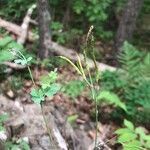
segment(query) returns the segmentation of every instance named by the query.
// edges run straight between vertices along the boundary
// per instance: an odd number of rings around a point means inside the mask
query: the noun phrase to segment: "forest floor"
[[[46,98],[46,103],[45,101],[44,106],[43,105],[45,116],[50,118],[49,113],[50,112],[54,118],[56,124],[56,128],[58,128],[62,136],[67,144],[68,148],[72,150],[93,150],[94,141],[96,134],[95,128],[94,105],[90,99],[86,96],[86,92],[77,97],[78,98],[73,99],[67,96],[61,92],[60,92],[52,98]],[[40,106],[32,102],[29,94],[31,90],[32,86],[32,82],[29,80],[24,80],[22,88],[14,92],[14,89],[8,89],[1,94],[0,95],[0,114],[5,113],[9,113],[9,119],[5,122],[5,126],[7,130],[6,134],[8,139],[14,139],[14,141],[20,138],[28,138],[32,150],[48,150],[53,149],[50,144],[49,139],[45,125],[42,115]],[[101,145],[100,148],[106,149],[103,145],[107,145],[113,149],[114,145],[115,145],[114,141],[115,137],[114,132],[118,127],[116,124],[110,121],[105,121],[100,118],[98,119],[102,120],[98,122],[98,140]],[[71,68],[67,67],[59,67],[58,70],[58,75],[59,77],[58,82],[62,84],[70,80],[80,78]],[[39,78],[42,74],[48,73],[48,70],[43,70],[45,69],[40,70],[34,69],[33,73],[37,83]],[[5,82],[1,83],[2,87],[6,87]],[[106,108],[106,111],[109,111],[109,108]],[[103,114],[99,115],[103,117]],[[51,122],[48,123],[51,125]],[[70,124],[69,122],[70,117]]]

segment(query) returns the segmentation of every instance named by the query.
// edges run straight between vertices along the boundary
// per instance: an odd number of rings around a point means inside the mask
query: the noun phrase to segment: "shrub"
[[[123,52],[119,55],[119,59],[123,70],[119,70],[115,72],[111,72],[107,71],[103,73],[102,78],[102,89],[108,90],[117,94],[125,103],[127,107],[127,116],[139,122],[148,123],[150,119],[148,119],[148,114],[150,114],[149,107],[150,109],[150,75],[149,71],[150,65],[150,53],[139,52],[136,48],[129,44],[129,43],[125,42],[123,49]],[[114,114],[118,114],[120,113],[116,113]],[[144,118],[146,117],[147,119]]]
[[[123,148],[123,150],[138,150],[145,149],[146,150],[150,149],[150,135],[145,134],[144,130],[143,129],[139,127],[135,128],[135,127],[132,122],[129,121],[125,119],[124,122],[124,126],[126,127],[122,128],[119,129],[115,131],[117,132],[115,132],[118,136],[117,142],[122,144]]]

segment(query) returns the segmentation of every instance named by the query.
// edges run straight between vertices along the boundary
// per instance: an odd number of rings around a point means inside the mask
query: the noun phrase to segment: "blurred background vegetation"
[[[110,62],[112,53],[119,56],[114,59],[118,59],[120,65],[122,69],[126,70],[127,75],[125,77],[122,73],[114,72],[104,72],[102,76],[102,87],[115,93],[120,96],[120,98],[124,100],[130,110],[128,115],[132,118],[138,118],[135,120],[149,122],[150,119],[141,118],[149,113],[146,108],[146,107],[150,106],[150,95],[149,71],[150,65],[149,61],[150,57],[149,51],[150,41],[150,0],[144,0],[140,10],[139,9],[138,16],[136,21],[136,25],[134,28],[133,37],[124,44],[122,52],[118,54],[114,49],[115,49],[114,43],[120,21],[123,16],[124,10],[126,6],[127,1],[123,0],[54,0],[49,0],[50,12],[52,20],[50,27],[52,32],[52,40],[58,43],[70,48],[74,48],[78,51],[81,51],[87,33],[90,26],[93,25],[94,27],[95,45],[94,52],[95,50],[96,59],[109,64],[114,65],[111,61]],[[17,24],[20,25],[29,7],[37,1],[33,0],[27,1],[21,0],[0,0],[0,16],[5,19]],[[8,49],[11,47],[20,47],[24,51],[29,47],[33,48],[31,53],[34,57],[36,55],[37,41],[31,46],[26,45],[27,47],[21,47],[14,41],[9,37],[7,37],[8,33],[4,29],[0,28],[0,33],[3,38],[0,43],[0,49]],[[73,97],[78,95],[84,88],[83,84],[73,80],[70,84],[66,85],[66,90],[64,87],[64,91]],[[51,63],[55,64],[60,62],[50,59],[45,59],[40,63],[43,65],[47,65],[47,67],[52,67]],[[1,54],[1,61],[8,60],[13,60],[13,58],[8,55],[6,51]],[[38,30],[37,26],[31,24],[30,30],[37,34]],[[140,112],[138,117],[137,113],[139,106],[143,107],[146,112]],[[37,11],[34,11],[32,17],[33,20],[38,21],[37,16]],[[73,94],[71,89],[77,89]],[[33,61],[33,63],[37,64],[37,61]],[[143,116],[139,118],[140,114]],[[90,57],[90,53],[88,56]]]

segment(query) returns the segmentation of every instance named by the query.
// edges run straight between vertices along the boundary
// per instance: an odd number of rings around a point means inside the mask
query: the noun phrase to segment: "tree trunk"
[[[135,30],[136,20],[137,18],[141,8],[144,0],[128,0],[128,1],[123,12],[123,14],[119,24],[118,30],[116,35],[115,44],[116,49],[120,51],[121,48],[124,42],[124,41],[128,40],[127,41],[131,40],[133,34],[134,28]]]
[[[38,18],[39,34],[39,46],[38,55],[40,59],[46,58],[47,57],[50,50],[51,40],[51,33],[50,28],[51,18],[49,10],[49,7],[48,0],[37,0],[37,4]]]

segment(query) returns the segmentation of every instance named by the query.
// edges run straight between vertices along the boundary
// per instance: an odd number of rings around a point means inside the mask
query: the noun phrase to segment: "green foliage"
[[[109,16],[109,11],[108,11],[112,3],[112,0],[100,0],[102,1],[96,0],[92,0],[85,2],[87,1],[79,0],[75,0],[73,6],[72,6],[74,11],[78,16],[81,15],[85,17],[89,23],[94,25],[96,30],[96,36],[98,36],[105,39],[106,38],[111,38],[113,33],[110,31],[105,30],[104,26],[106,25],[107,20]]]
[[[149,14],[150,10],[150,4],[149,0],[144,0],[144,4],[142,8],[141,15],[148,14]]]
[[[1,11],[0,12],[0,16],[7,19],[8,20],[20,22],[21,21],[22,23],[22,18],[24,18],[24,16],[25,16],[28,9],[32,4],[36,3],[36,1],[34,0],[27,1],[21,0],[4,0],[0,1],[0,7]]]
[[[125,77],[129,79],[130,77],[130,80],[129,81],[133,79],[133,78],[135,79],[138,75],[139,77],[139,71],[141,70],[139,70],[142,57],[142,53],[141,53],[133,46],[127,42],[124,42],[124,44],[122,48],[123,50],[118,57],[121,64],[122,64],[122,68],[125,72]]]
[[[6,141],[4,142],[4,146],[6,149],[13,150],[19,150],[17,149],[26,150],[30,150],[30,148],[29,144],[25,141],[21,139],[17,141]],[[4,115],[0,115],[0,132],[5,131],[5,126],[4,128],[3,124],[8,118],[8,114],[2,114]]]
[[[44,100],[44,96],[45,98],[44,93],[45,92],[41,90],[43,89],[32,89],[31,93],[30,93],[32,97],[33,102],[39,104],[43,102]]]
[[[103,90],[107,90],[112,91],[116,93],[117,93],[121,90],[120,89],[122,90],[123,87],[126,86],[126,81],[121,79],[120,74],[117,72],[111,72],[106,70],[106,71],[102,73],[102,79],[100,84],[101,84],[102,91]]]
[[[51,28],[53,32],[52,31],[53,36],[53,40],[56,40],[58,43],[63,44],[66,42],[65,37],[65,32],[63,32],[63,24],[60,24],[62,23],[55,21],[57,22],[53,21],[51,25]]]
[[[123,103],[117,95],[117,94],[109,92],[110,91],[100,91],[100,92],[97,96],[97,101],[100,102],[103,100],[104,100],[111,104],[115,104],[114,105],[119,107],[126,111],[127,111],[125,104]]]
[[[16,64],[27,65],[29,61],[30,62],[32,59],[32,57],[28,57],[27,59],[22,58],[14,60],[14,61]]]
[[[11,37],[7,36],[5,37],[0,40],[0,62],[8,61],[13,60],[15,56],[13,55],[11,55],[10,50],[15,49],[23,50],[23,46],[14,41]]]
[[[73,80],[67,83],[67,84],[63,86],[62,91],[68,95],[69,96],[73,98],[75,98],[80,95],[83,90],[84,90],[86,85],[85,84],[85,83],[79,80]]]
[[[48,75],[45,75],[41,76],[40,81],[42,88],[45,89],[48,87],[49,87],[49,85],[55,82],[57,78],[57,73],[55,71],[51,71]]]
[[[44,100],[46,95],[47,96],[52,96],[57,93],[60,89],[60,86],[57,84],[55,82],[57,78],[57,76],[56,69],[55,71],[51,71],[48,75],[43,75],[40,80],[40,88],[34,88],[32,89],[30,94],[31,94],[33,102],[39,104],[41,104]],[[22,52],[18,50],[13,50],[11,51],[17,58],[13,61],[16,63],[23,65],[27,65],[28,70],[33,83],[35,86],[35,84],[32,73],[30,69],[29,64],[32,59],[32,57],[30,57],[26,58]]]
[[[57,74],[56,71],[52,71],[47,75],[45,75],[41,77],[40,82],[40,88],[33,88],[30,94],[31,94],[32,99],[34,103],[41,104],[44,100],[46,96],[52,96],[57,93],[60,89],[60,86],[59,85],[55,83],[57,78]]]
[[[75,115],[71,115],[67,117],[67,122],[71,123],[69,124],[74,124],[78,117],[78,115],[76,113]]]
[[[11,85],[12,89],[17,90],[21,89],[22,85],[23,87],[22,79],[21,75],[17,75],[15,76],[16,75],[12,76],[11,80],[10,81],[10,87]]]
[[[126,127],[122,128],[121,128],[115,131],[115,132],[118,136],[117,142],[122,144],[123,148],[123,150],[135,150],[148,149],[146,150],[150,149],[150,135],[147,135],[145,134],[143,129],[139,127],[135,128],[135,127],[132,122],[129,121],[125,119],[124,122],[124,126]]]
[[[40,62],[43,67],[44,65],[44,67],[49,69],[53,69],[57,67],[60,67],[66,65],[66,61],[63,60],[58,57],[55,57],[54,56],[46,58]]]
[[[111,39],[114,35],[114,31],[116,30],[116,26],[115,25],[117,21],[117,17],[118,13],[116,15],[116,10],[120,9],[123,7],[122,3],[124,3],[124,0],[113,1],[111,0],[87,0],[89,1],[81,0],[66,1],[64,0],[60,1],[56,1],[50,0],[51,12],[55,22],[62,22],[63,19],[63,25],[68,33],[67,35],[69,36],[70,31],[73,29],[81,30],[85,34],[90,26],[92,25],[96,28],[95,29],[96,38],[101,38],[102,40],[106,40]],[[74,38],[76,38],[76,34],[74,34]],[[58,11],[55,10],[60,10]]]
[[[50,86],[44,90],[45,94],[45,95],[49,97],[49,96],[53,96],[55,94],[60,90],[60,86],[59,85],[54,83],[55,84],[51,84],[51,86]]]
[[[27,65],[29,65],[30,61],[31,63],[32,58],[30,55],[27,59],[25,56],[21,50],[23,50],[18,48],[20,47],[16,48],[10,48],[9,51],[13,54],[9,56],[13,56],[12,59],[14,57],[15,58],[14,61],[16,64]]]
[[[5,129],[3,125],[3,124],[8,118],[8,114],[3,114],[1,115],[0,116],[0,131],[4,131]]]
[[[127,108],[127,114],[130,118],[139,122],[148,123],[150,120],[148,117],[150,113],[149,111],[150,105],[150,75],[149,71],[150,65],[150,53],[140,52],[134,47],[128,43],[126,42],[125,42],[122,53],[119,56],[119,60],[123,69],[115,72],[111,72],[107,71],[103,73],[102,78],[101,86],[103,90],[107,90],[111,92],[113,92],[118,95],[119,98],[123,100]],[[121,113],[117,113],[115,114],[119,114]]]
[[[5,47],[8,43],[12,42],[12,38],[8,36],[0,40],[0,47]]]
[[[59,22],[52,22],[51,27],[52,30],[57,31],[62,30],[63,26],[64,25]]]
[[[51,25],[51,28],[53,32],[52,31],[52,36],[53,40],[61,44],[65,44],[70,43],[70,45],[75,43],[73,42],[76,41],[80,38],[81,33],[82,34],[83,34],[82,30],[77,29],[75,28],[76,29],[73,28],[68,31],[64,29],[64,27],[62,23],[53,21]]]
[[[116,1],[110,0],[75,0],[69,1],[61,0],[49,0],[49,2],[51,9],[50,9],[53,22],[52,25],[52,30],[54,30],[53,34],[54,36],[53,38],[57,41],[62,44],[66,43],[66,36],[70,37],[69,36],[72,29],[75,29],[83,31],[83,33],[86,33],[88,28],[91,24],[94,25],[96,33],[96,37],[103,39],[112,39],[117,28],[117,25],[120,19],[122,12],[127,1],[125,0],[120,0]],[[0,15],[1,17],[6,19],[7,20],[19,23],[21,23],[29,7],[37,1],[33,0],[27,1],[21,0],[1,0],[0,3],[0,10],[1,8]],[[144,4],[142,8],[140,18],[141,18],[145,18],[144,17],[145,14],[149,14],[150,10],[149,0],[144,0]],[[144,43],[143,38],[141,35],[141,29],[140,32],[138,27],[138,29],[140,37],[137,38],[143,42],[140,43]],[[142,35],[144,34],[144,40],[146,40],[147,34],[149,32],[148,29],[145,35],[142,31]],[[35,11],[33,14],[33,18],[37,18],[37,14]],[[60,31],[63,27],[65,27],[65,31]],[[141,24],[141,19],[140,19],[139,22],[140,26]],[[77,34],[74,34],[75,39]]]
[[[26,141],[22,140],[19,140],[16,142],[9,141],[4,144],[6,146],[4,147],[10,150],[19,150],[17,149],[25,150],[31,150],[29,145]]]

